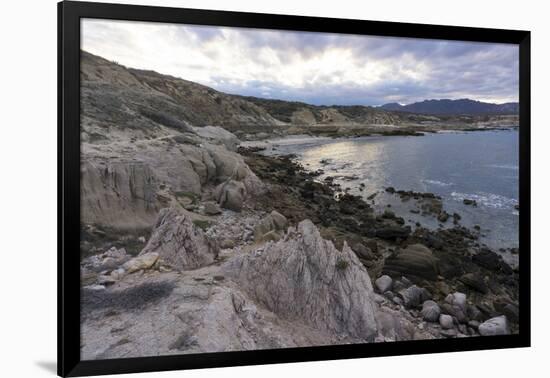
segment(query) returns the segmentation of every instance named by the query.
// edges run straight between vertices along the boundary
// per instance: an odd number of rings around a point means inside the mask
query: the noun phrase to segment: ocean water
[[[427,227],[439,227],[438,221],[410,213],[409,203],[401,203],[398,197],[385,193],[384,188],[391,186],[400,189],[434,193],[442,197],[445,210],[450,213],[457,212],[462,216],[461,224],[470,227],[480,225],[482,232],[482,242],[495,249],[518,246],[518,212],[514,207],[518,202],[519,177],[518,164],[518,130],[501,130],[497,131],[457,132],[430,134],[420,137],[377,136],[349,139],[309,138],[289,138],[267,142],[265,154],[296,154],[300,162],[310,170],[323,169],[325,173],[317,179],[322,180],[327,176],[332,176],[345,188],[350,188],[350,193],[366,196],[378,192],[374,202],[375,207],[383,208],[390,204],[395,212],[413,225],[417,220]],[[463,198],[476,199],[478,207],[467,206],[462,203]],[[361,182],[365,185],[364,190],[359,190]],[[452,226],[452,222],[448,221],[446,227]]]

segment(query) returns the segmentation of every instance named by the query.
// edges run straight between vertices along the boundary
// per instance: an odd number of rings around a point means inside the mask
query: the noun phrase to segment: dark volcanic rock
[[[385,261],[383,272],[389,275],[398,276],[404,275],[408,277],[431,280],[436,280],[439,272],[437,259],[433,255],[431,250],[425,246],[420,244],[414,244],[388,257]]]
[[[478,265],[482,267],[491,271],[497,272],[501,272],[507,274],[513,273],[512,269],[502,258],[502,257],[488,249],[483,249],[472,257],[472,261]]]
[[[449,214],[447,212],[443,211],[438,215],[438,217],[437,219],[441,222],[446,222],[448,220],[449,216]]]
[[[477,206],[477,202],[475,200],[469,199],[464,199],[463,202],[465,205]]]
[[[376,259],[376,257],[370,249],[364,245],[360,243],[358,243],[354,245],[353,244],[352,249],[355,253],[360,259],[368,260],[372,260]]]
[[[497,313],[500,313],[506,316],[508,320],[512,321],[513,322],[518,322],[519,320],[519,307],[515,304],[500,300],[496,300],[493,304]]]
[[[398,238],[405,239],[408,237],[411,232],[410,226],[403,227],[390,225],[391,226],[384,226],[377,228],[374,235],[382,239],[394,240]]]
[[[461,282],[468,287],[482,293],[486,294],[489,290],[485,282],[484,283],[483,277],[477,274],[473,273],[467,273],[460,277],[459,280]]]

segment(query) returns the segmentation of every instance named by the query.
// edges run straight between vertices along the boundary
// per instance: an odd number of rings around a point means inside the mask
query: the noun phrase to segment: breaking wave
[[[487,167],[503,169],[514,170],[519,170],[519,166],[517,165],[509,165],[505,164],[501,165],[497,164],[490,164],[492,165],[487,165]]]
[[[465,199],[472,199],[476,201],[478,205],[497,209],[501,209],[512,208],[518,204],[518,200],[504,196],[492,193],[484,193],[482,192],[474,194],[469,194],[456,192],[452,192],[451,195],[455,200],[461,201]]]
[[[436,180],[432,180],[426,179],[421,181],[424,182],[422,183],[433,185],[444,187],[455,185],[452,183],[448,183]]]

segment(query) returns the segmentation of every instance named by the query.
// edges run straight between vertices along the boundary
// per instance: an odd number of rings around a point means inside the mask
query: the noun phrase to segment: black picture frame
[[[58,4],[58,375],[63,376],[75,376],[143,372],[324,360],[492,349],[526,347],[530,346],[530,143],[530,31],[524,31],[339,19],[160,7],[63,1]],[[514,335],[453,339],[295,348],[214,353],[187,355],[80,361],[80,327],[79,254],[75,253],[79,248],[80,197],[80,137],[79,128],[80,18],[88,18],[145,21],[286,30],[305,31],[486,42],[515,44],[519,46],[519,92],[520,188],[519,195],[521,204],[519,238],[520,246],[520,333]]]

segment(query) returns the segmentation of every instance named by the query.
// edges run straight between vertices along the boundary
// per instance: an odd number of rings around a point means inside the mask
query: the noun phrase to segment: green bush
[[[197,220],[193,220],[193,224],[197,227],[203,230],[203,231],[207,229],[211,226],[211,222],[206,220],[202,220],[196,219]]]
[[[344,270],[348,268],[349,264],[348,262],[340,258],[339,258],[336,264],[336,268],[339,270]]]

